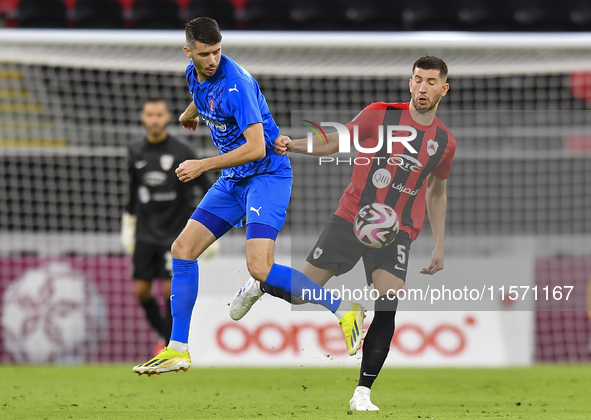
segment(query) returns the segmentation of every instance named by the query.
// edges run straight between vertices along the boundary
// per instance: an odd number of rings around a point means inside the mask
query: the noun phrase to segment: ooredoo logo
[[[267,322],[250,329],[241,324],[228,322],[218,328],[216,334],[216,342],[220,349],[228,354],[239,355],[253,349],[269,354],[277,355],[289,352],[297,355],[301,353],[304,334],[311,334],[321,351],[336,356],[347,356],[347,351],[340,327],[335,323],[320,325],[310,323],[294,324],[283,326],[274,322]],[[397,327],[390,346],[395,348],[401,353],[410,357],[416,357],[427,351],[432,350],[442,357],[458,357],[464,352],[467,346],[467,337],[460,327],[449,323],[442,323],[435,326],[432,330],[426,329],[419,325],[411,323],[406,323]],[[363,329],[368,330],[369,325],[365,325]]]
[[[420,326],[412,324],[405,324],[396,329],[392,342],[392,346],[397,348],[399,351],[408,356],[417,356],[421,354],[429,348],[432,348],[442,355],[451,357],[460,355],[466,346],[466,338],[462,330],[455,326],[450,324],[442,324],[436,327],[430,332],[425,331]]]

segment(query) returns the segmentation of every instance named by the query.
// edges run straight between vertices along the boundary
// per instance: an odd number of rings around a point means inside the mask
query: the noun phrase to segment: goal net
[[[449,66],[450,93],[441,103],[437,116],[454,132],[458,146],[447,190],[446,259],[490,259],[490,264],[518,259],[529,268],[530,277],[523,285],[561,287],[575,283],[576,303],[553,299],[528,301],[538,311],[535,322],[537,361],[591,360],[591,336],[585,298],[591,270],[591,36],[580,34],[529,35],[440,33],[376,34],[243,33],[224,32],[224,51],[255,76],[283,133],[299,133],[291,117],[294,110],[337,110],[351,116],[370,103],[408,101],[408,78],[415,59],[426,54],[442,57]],[[150,356],[157,337],[146,324],[129,282],[131,263],[119,242],[120,220],[127,193],[125,145],[143,132],[138,115],[145,99],[163,96],[174,115],[179,115],[190,100],[184,74],[187,60],[182,51],[183,32],[75,31],[0,31],[0,293],[2,300],[0,361],[140,360]],[[348,180],[346,167],[319,166],[317,159],[293,155],[294,179],[293,197],[286,227],[278,243],[281,251],[290,236],[305,238],[291,243],[295,255],[305,254],[335,209]],[[172,123],[168,132],[193,144],[199,157],[216,154],[205,126],[193,134]],[[236,230],[223,240],[222,256],[244,253],[244,234]],[[413,247],[413,259],[430,255],[432,244],[428,223]],[[14,350],[43,342],[47,351],[36,355]],[[64,325],[74,323],[76,334],[66,335]],[[499,302],[503,310],[519,309]],[[555,270],[549,278],[548,264]]]

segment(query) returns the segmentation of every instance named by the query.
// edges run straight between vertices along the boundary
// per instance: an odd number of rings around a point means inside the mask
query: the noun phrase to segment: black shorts
[[[135,246],[135,250],[133,256],[133,279],[139,280],[150,281],[157,279],[172,279],[172,259],[170,246],[163,246],[140,241],[136,241]]]
[[[338,276],[351,270],[362,257],[368,285],[372,285],[372,273],[377,269],[382,269],[405,281],[407,271],[411,241],[408,233],[400,230],[394,242],[385,247],[379,248],[370,248],[360,242],[355,235],[352,223],[340,217],[335,215],[326,225],[316,244],[311,251],[307,258],[307,262],[318,268],[332,271]]]

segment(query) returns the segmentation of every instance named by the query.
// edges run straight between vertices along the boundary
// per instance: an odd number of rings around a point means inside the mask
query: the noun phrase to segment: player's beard
[[[157,127],[151,127],[149,130],[149,136],[153,138],[158,138],[162,136],[163,135],[165,131],[165,127],[161,127],[159,126]]]
[[[413,106],[418,113],[421,114],[425,114],[429,112],[434,110],[437,106],[441,98],[441,95],[437,95],[432,101],[427,98],[428,103],[428,107],[426,108],[419,108],[418,105],[417,98],[413,98],[412,101]]]

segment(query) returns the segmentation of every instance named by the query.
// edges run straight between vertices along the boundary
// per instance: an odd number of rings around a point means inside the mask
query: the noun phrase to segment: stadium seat
[[[591,3],[586,0],[576,0],[569,3],[570,7],[569,14],[569,20],[571,24],[571,30],[582,31],[591,31]]]
[[[367,0],[354,2],[350,4],[346,11],[346,17],[349,30],[389,31],[398,31],[403,29],[402,9],[399,1],[395,0]]]
[[[291,4],[287,1],[275,0],[248,0],[244,6],[244,17],[245,29],[250,30],[287,30],[291,29],[290,13],[289,13]]]
[[[65,3],[60,0],[21,0],[18,5],[18,26],[30,28],[67,28],[67,20],[66,7]]]
[[[78,0],[75,6],[75,23],[77,28],[119,29],[124,27],[123,10],[122,4],[116,0]]]
[[[469,0],[465,0],[458,3],[458,17],[460,24],[459,30],[476,31],[510,31],[516,29],[513,19],[513,7],[510,1],[496,0],[481,0],[477,1]]]
[[[235,9],[232,2],[225,0],[193,0],[188,4],[187,11],[187,17],[189,20],[197,17],[205,16],[215,19],[222,30],[227,29],[236,29]]]
[[[520,0],[517,4],[514,11],[514,20],[518,30],[525,31],[564,31],[569,29],[570,25],[569,10],[567,6],[561,4],[556,0]]]
[[[313,0],[298,0],[293,3],[290,12],[290,16],[294,29],[316,31],[333,30],[337,31],[344,30],[348,30],[348,24],[346,20],[346,16],[347,2],[336,0],[325,0],[321,2]]]
[[[136,0],[132,5],[132,25],[134,29],[177,29],[181,28],[180,14],[179,5],[175,2],[171,0]]]
[[[457,14],[457,6],[455,1],[449,1],[443,2],[439,0],[421,0],[420,2],[412,3],[406,3],[403,7],[403,11],[404,29],[414,31],[449,31],[458,30],[460,23]]]

